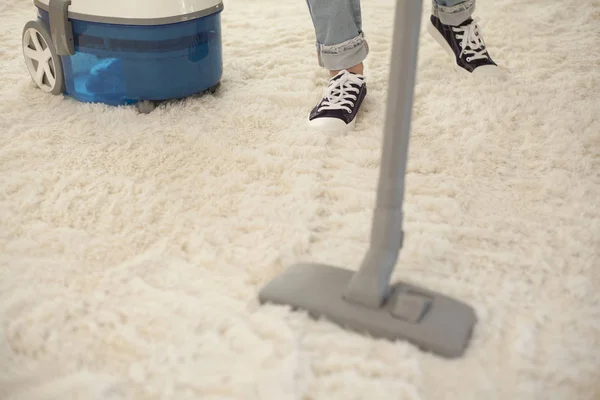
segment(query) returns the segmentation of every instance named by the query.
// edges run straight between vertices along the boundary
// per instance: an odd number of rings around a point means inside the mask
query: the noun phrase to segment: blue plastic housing
[[[219,83],[222,75],[222,48],[220,12],[199,19],[166,25],[146,26],[109,24],[72,20],[75,49],[75,56],[62,56],[66,90],[67,94],[82,102],[97,102],[112,105],[120,105],[131,104],[141,100],[152,100],[156,101],[182,98],[202,92]],[[49,13],[38,8],[38,16],[49,26]]]

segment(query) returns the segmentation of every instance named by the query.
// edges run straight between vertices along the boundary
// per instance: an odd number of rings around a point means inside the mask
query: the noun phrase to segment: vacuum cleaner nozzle
[[[291,267],[268,284],[259,294],[259,302],[290,306],[295,310],[304,310],[315,319],[323,318],[355,332],[389,340],[404,340],[412,343],[421,349],[449,358],[461,357],[468,345],[473,328],[477,321],[476,314],[470,306],[440,294],[402,282],[391,286],[388,297],[378,309],[351,302],[343,298],[354,272],[350,270],[317,264],[299,264]]]

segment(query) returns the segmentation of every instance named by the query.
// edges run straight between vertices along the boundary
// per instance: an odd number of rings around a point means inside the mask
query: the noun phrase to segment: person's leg
[[[306,0],[314,26],[316,37],[316,46],[319,65],[329,70],[332,77],[322,98],[309,115],[309,124],[316,128],[328,131],[344,131],[353,126],[358,112],[366,95],[366,83],[363,74],[363,62],[367,57],[369,50],[362,28],[362,21],[360,0]]]
[[[454,26],[458,26],[469,19],[472,16],[476,6],[476,0],[433,0],[432,9],[432,14],[441,20],[443,24]]]
[[[306,0],[314,26],[316,37],[316,43],[319,65],[330,70],[333,75],[342,70],[355,68],[361,65],[368,55],[368,46],[362,28],[362,20],[360,0]]]
[[[460,70],[469,74],[486,76],[497,75],[501,72],[497,65],[492,59],[484,42],[480,28],[472,17],[476,7],[476,0],[432,0],[432,13],[428,29],[430,33],[455,61]]]

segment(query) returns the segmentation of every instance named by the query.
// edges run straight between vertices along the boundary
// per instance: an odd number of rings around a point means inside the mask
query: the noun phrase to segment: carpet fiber
[[[407,238],[395,276],[460,298],[475,306],[480,320],[465,358],[450,361],[420,352],[410,345],[366,338],[280,307],[257,306],[258,289],[294,261],[312,260],[356,269],[367,247],[379,161],[394,1],[370,0],[363,5],[365,30],[372,50],[367,65],[370,93],[354,132],[339,137],[306,130],[307,113],[322,92],[327,76],[315,63],[314,34],[305,1],[229,0],[223,15],[224,82],[219,94],[166,104],[149,115],[138,115],[134,108],[91,105],[42,93],[34,87],[21,57],[21,27],[36,14],[29,1],[0,3],[0,400],[80,399],[327,400],[515,399],[594,400],[600,398],[600,46],[600,4],[595,0],[514,0],[482,1],[476,14],[481,17],[484,36],[494,58],[510,73],[505,81],[477,82],[457,76],[443,50],[424,32],[420,54],[405,209]]]

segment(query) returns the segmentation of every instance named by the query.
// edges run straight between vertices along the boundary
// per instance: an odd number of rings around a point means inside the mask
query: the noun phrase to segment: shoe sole
[[[309,128],[320,131],[325,133],[336,134],[343,134],[348,132],[354,130],[356,123],[356,116],[351,122],[343,127],[329,129],[322,126],[314,125],[309,119],[308,124]]]

